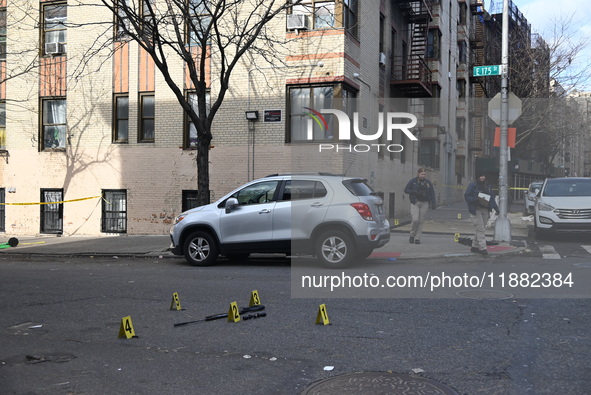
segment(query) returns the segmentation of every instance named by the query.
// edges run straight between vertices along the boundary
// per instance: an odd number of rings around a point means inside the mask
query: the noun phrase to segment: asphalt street
[[[348,296],[332,297],[327,292],[313,297],[292,297],[294,266],[284,259],[255,259],[238,265],[222,260],[218,266],[203,268],[189,267],[182,258],[163,259],[157,256],[138,258],[0,255],[0,340],[0,386],[3,394],[99,394],[110,393],[143,394],[232,394],[299,394],[323,380],[357,372],[401,373],[409,377],[435,380],[460,394],[589,394],[591,300],[585,295],[574,298],[556,288],[546,288],[542,295],[528,296],[522,286],[511,289],[476,290],[460,286],[439,290],[436,297],[386,297]],[[588,283],[589,259],[582,257],[546,260],[521,254],[489,257],[422,260],[369,259],[362,269],[368,273],[412,274],[422,270],[475,273],[487,270],[507,274],[526,268],[565,274],[572,271],[576,282]],[[174,323],[202,319],[209,315],[227,312],[232,302],[247,307],[252,291],[257,290],[267,316],[233,323],[223,319],[174,327]],[[130,317],[137,338],[118,338],[123,317]],[[315,324],[321,303],[325,305],[330,325]],[[173,294],[177,291],[183,311],[170,310]]]

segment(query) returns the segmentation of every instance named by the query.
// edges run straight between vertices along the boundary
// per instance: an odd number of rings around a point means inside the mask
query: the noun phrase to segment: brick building
[[[390,220],[409,215],[409,203],[403,192],[406,182],[424,165],[436,187],[439,205],[459,200],[473,167],[469,152],[472,125],[470,115],[470,40],[476,0],[319,1],[308,0],[273,19],[268,28],[284,41],[284,52],[278,54],[280,61],[271,64],[254,54],[239,62],[213,127],[210,155],[210,185],[212,202],[248,180],[272,173],[295,171],[328,171],[365,177],[383,195]],[[100,5],[74,4],[57,1],[25,1],[18,7],[3,0],[0,15],[4,20],[4,49],[1,61],[0,109],[4,115],[0,129],[0,204],[0,231],[7,235],[55,234],[72,235],[135,234],[166,234],[176,215],[193,205],[197,181],[193,130],[177,100],[148,55],[134,42],[118,36],[112,12]],[[314,127],[311,141],[305,133],[312,121],[303,108],[337,108],[349,115],[358,113],[359,134],[370,135],[380,128],[380,114],[399,112],[416,114],[418,124],[412,129],[416,142],[399,131],[388,140],[385,132],[373,142],[357,137],[345,144],[353,147],[319,154],[319,143],[338,145],[336,129]],[[184,62],[170,62],[170,74],[189,98],[192,90]],[[216,67],[220,64],[213,48],[206,69],[212,94],[217,91]],[[405,148],[397,153],[384,148],[394,143]],[[246,120],[246,111],[258,111],[257,120]],[[111,21],[112,27],[95,21]]]

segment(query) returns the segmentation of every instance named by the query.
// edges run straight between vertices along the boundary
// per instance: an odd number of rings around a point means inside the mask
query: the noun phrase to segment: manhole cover
[[[345,394],[362,393],[376,395],[382,394],[399,395],[407,394],[452,395],[459,395],[456,391],[436,381],[430,379],[403,374],[382,372],[364,372],[337,376],[322,380],[312,384],[301,393],[305,395],[318,394],[326,395],[335,394]]]
[[[513,297],[513,294],[506,292],[502,291],[488,290],[464,290],[459,292],[458,290],[457,295],[467,298],[474,299],[508,299]]]

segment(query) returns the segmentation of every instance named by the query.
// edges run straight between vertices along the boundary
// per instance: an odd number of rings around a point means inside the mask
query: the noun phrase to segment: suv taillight
[[[370,209],[368,205],[364,203],[352,203],[351,206],[353,206],[362,217],[364,219],[368,221],[372,221],[373,217]]]

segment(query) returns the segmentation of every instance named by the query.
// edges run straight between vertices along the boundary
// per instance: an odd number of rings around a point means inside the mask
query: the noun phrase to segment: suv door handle
[[[324,204],[320,202],[316,202],[310,205],[313,207],[320,207],[324,205]]]
[[[268,209],[264,209],[260,211],[259,210],[259,214],[266,214],[271,212],[272,211]]]

